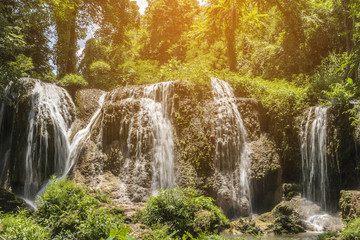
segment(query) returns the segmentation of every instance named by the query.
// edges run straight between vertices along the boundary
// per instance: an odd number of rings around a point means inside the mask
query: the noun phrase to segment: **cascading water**
[[[218,107],[217,111],[216,134],[216,144],[215,165],[216,169],[215,171],[217,182],[220,182],[220,191],[218,191],[218,196],[219,202],[226,198],[230,198],[232,202],[231,212],[232,210],[234,214],[247,214],[251,213],[251,197],[250,184],[249,180],[251,164],[249,156],[250,152],[247,141],[247,133],[241,116],[236,105],[236,100],[232,89],[229,84],[221,80],[214,78],[211,79],[213,97]],[[225,196],[221,192],[231,193],[231,196]]]
[[[97,176],[101,179],[107,178],[107,181],[111,181],[114,186],[111,191],[117,195],[119,200],[123,202],[136,202],[146,200],[151,194],[155,194],[160,188],[170,188],[175,186],[174,159],[174,144],[172,128],[170,117],[172,113],[173,102],[173,82],[166,82],[140,87],[131,87],[115,90],[108,95],[104,108],[102,123],[99,132],[99,138],[97,143],[99,151],[104,153],[104,157],[99,156],[98,160],[105,159],[103,164],[104,168],[98,167]],[[118,170],[112,172],[111,176],[104,176],[101,172],[105,169],[109,172],[109,168]],[[101,186],[102,179],[97,186],[107,188],[106,186]]]
[[[44,83],[34,79],[34,87],[31,94],[31,109],[28,117],[27,138],[27,145],[25,155],[25,177],[23,197],[27,199],[33,199],[40,188],[52,174],[59,176],[64,170],[70,151],[70,145],[69,140],[70,128],[75,116],[75,106],[67,92],[63,89],[52,84]],[[51,143],[49,140],[51,137]]]
[[[302,168],[303,197],[307,199],[302,206],[303,210],[303,217],[307,228],[317,232],[339,230],[342,228],[341,219],[337,216],[333,216],[327,213],[328,207],[329,187],[327,153],[327,133],[327,112],[328,108],[324,107],[311,107],[306,118],[302,121],[301,126],[300,140],[301,144]]]
[[[146,178],[146,176],[142,176],[146,171],[145,167],[146,163],[146,144],[153,146],[151,151],[152,159],[152,181],[151,185],[152,195],[162,188],[170,188],[175,186],[174,161],[174,145],[172,129],[170,118],[172,104],[170,104],[173,96],[173,82],[165,82],[146,86],[143,90],[137,97],[135,92],[130,93],[128,101],[132,101],[138,98],[140,108],[137,116],[135,115],[132,117],[129,124],[123,124],[120,132],[125,132],[125,129],[129,129],[127,139],[127,152],[133,152],[131,141],[132,134],[136,131],[136,143],[135,147],[136,157],[132,176],[125,175],[125,181],[131,178],[139,178],[133,181],[141,180]],[[127,161],[125,164],[125,170],[131,164]]]
[[[80,155],[80,153],[84,145],[89,139],[91,136],[91,131],[95,125],[99,120],[102,116],[101,110],[104,103],[104,101],[106,94],[103,94],[99,99],[98,104],[98,108],[93,115],[88,124],[85,128],[77,132],[73,138],[70,147],[70,152],[68,156],[68,158],[65,165],[64,171],[62,175],[65,176],[69,173],[78,159]]]
[[[141,104],[142,109],[148,113],[150,117],[153,130],[153,166],[152,189],[153,193],[162,188],[170,188],[175,186],[174,161],[174,145],[171,121],[170,121],[169,117],[172,105],[168,104],[173,96],[173,82],[163,82],[145,87],[144,92],[144,99],[142,99]]]
[[[301,145],[302,167],[303,196],[308,199],[317,203],[326,211],[328,206],[327,199],[329,196],[329,191],[327,169],[326,137],[327,119],[327,107],[315,107],[310,109],[305,124],[303,120],[301,130]]]

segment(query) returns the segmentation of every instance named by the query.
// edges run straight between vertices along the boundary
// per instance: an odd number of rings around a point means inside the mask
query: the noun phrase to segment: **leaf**
[[[349,79],[348,77],[347,82],[349,85],[353,85],[354,83],[352,79],[350,77]]]

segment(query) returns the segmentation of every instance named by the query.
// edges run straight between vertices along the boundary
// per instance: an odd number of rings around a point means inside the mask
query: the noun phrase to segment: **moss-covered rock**
[[[283,200],[288,201],[289,201],[295,197],[300,195],[300,192],[301,188],[299,184],[291,183],[284,183],[282,186],[283,196]]]
[[[249,218],[239,218],[239,220],[233,223],[234,228],[242,233],[246,234],[257,235],[262,232],[258,226],[257,226],[255,221]]]
[[[272,226],[271,227],[272,231],[276,234],[287,234],[304,232],[305,230],[301,223],[300,219],[299,214],[296,210],[293,205],[288,202],[282,202],[276,206],[273,210],[272,213],[274,217],[274,222]]]
[[[347,222],[348,221],[355,219],[356,217],[360,216],[360,191],[341,191],[341,197],[339,203],[339,207],[340,205],[343,220]]]

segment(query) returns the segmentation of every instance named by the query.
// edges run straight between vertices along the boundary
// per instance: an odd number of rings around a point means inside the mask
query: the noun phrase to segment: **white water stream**
[[[301,139],[302,172],[303,194],[304,197],[319,204],[326,212],[327,209],[327,199],[329,196],[329,192],[327,168],[326,140],[327,114],[327,108],[323,107],[310,108],[309,114],[302,124]]]
[[[216,146],[215,163],[217,174],[221,185],[219,189],[227,189],[232,195],[233,206],[234,210],[242,211],[247,208],[247,214],[251,214],[251,197],[250,184],[249,180],[251,164],[249,156],[250,155],[250,151],[247,140],[247,133],[241,116],[236,105],[236,99],[232,89],[229,84],[221,80],[214,78],[211,79],[213,97],[218,107],[217,111],[216,134]],[[221,194],[222,190],[219,193],[218,198],[224,198]]]

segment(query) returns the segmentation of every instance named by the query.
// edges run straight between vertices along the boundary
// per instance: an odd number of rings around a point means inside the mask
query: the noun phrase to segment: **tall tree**
[[[236,71],[237,69],[236,39],[236,31],[238,28],[238,19],[241,15],[242,9],[241,9],[244,5],[246,1],[236,0],[220,0],[218,1],[210,1],[207,7],[207,10],[209,17],[210,22],[215,25],[219,25],[222,30],[224,31],[226,40],[228,61],[229,61],[229,67],[231,71]]]
[[[146,43],[142,53],[143,58],[157,60],[163,63],[167,61],[172,57],[177,57],[180,61],[185,58],[186,49],[185,45],[182,41],[183,34],[190,30],[192,24],[200,8],[197,0],[149,0],[144,19],[146,28],[149,34],[149,38]]]

